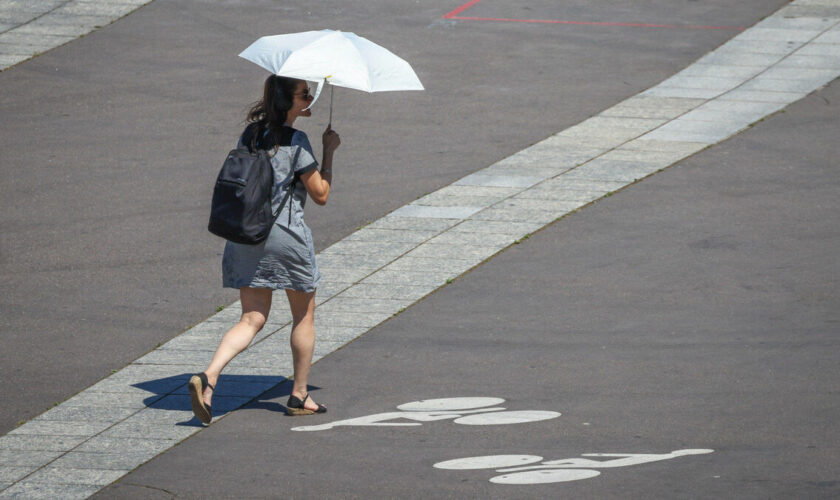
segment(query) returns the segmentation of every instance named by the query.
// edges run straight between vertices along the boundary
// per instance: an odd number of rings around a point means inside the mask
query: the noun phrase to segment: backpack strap
[[[289,204],[289,216],[288,225],[291,225],[292,204],[293,202],[292,196],[296,188],[298,177],[297,173],[293,173],[292,181],[289,184],[289,188],[283,199],[278,206],[277,213],[273,215],[275,221],[288,199]],[[292,160],[291,167],[293,171],[297,163],[301,148],[298,147]]]

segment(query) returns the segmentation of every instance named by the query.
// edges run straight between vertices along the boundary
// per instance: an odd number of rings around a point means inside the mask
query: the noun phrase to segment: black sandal
[[[204,403],[203,398],[204,390],[208,387],[215,391],[214,386],[210,385],[205,373],[200,373],[192,376],[189,382],[189,388],[191,397],[192,409],[196,417],[204,424],[209,424],[212,419],[212,406]]]
[[[291,416],[296,416],[326,413],[328,409],[323,405],[318,403],[318,409],[314,410],[306,409],[304,406],[306,400],[309,399],[308,393],[302,400],[294,395],[290,395],[287,404],[287,414]]]

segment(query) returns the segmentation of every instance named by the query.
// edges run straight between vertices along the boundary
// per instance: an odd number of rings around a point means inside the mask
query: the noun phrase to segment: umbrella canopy
[[[238,55],[277,75],[318,82],[318,86],[313,103],[317,98],[325,82],[338,86],[369,92],[412,90],[425,90],[408,62],[395,55],[383,47],[353,33],[330,30],[322,30],[262,37]]]

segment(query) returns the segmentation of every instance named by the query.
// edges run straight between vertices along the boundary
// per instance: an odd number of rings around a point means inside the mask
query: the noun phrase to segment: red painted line
[[[559,24],[600,26],[634,27],[657,28],[688,29],[727,30],[734,30],[741,31],[745,29],[744,27],[730,26],[703,26],[638,23],[602,22],[567,21],[557,20],[521,19],[493,18],[458,16],[462,13],[480,3],[483,0],[471,0],[443,16],[446,19],[477,21],[511,22],[526,23]]]
[[[472,0],[454,10],[443,16],[446,19],[450,19],[454,17],[472,7],[483,0]]]
[[[670,25],[660,24],[638,23],[601,22],[566,21],[558,20],[522,19],[492,18],[456,16],[452,16],[447,19],[461,20],[482,21],[511,22],[528,23],[562,24],[581,25],[604,26],[636,27],[659,28],[703,29],[739,30],[744,30],[744,27],[728,26],[703,26],[681,25]]]

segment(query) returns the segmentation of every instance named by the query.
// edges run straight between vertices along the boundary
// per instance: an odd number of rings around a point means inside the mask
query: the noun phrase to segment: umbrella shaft
[[[331,85],[331,93],[330,112],[329,122],[330,126],[332,122],[333,108],[333,97],[334,87],[335,86]]]

